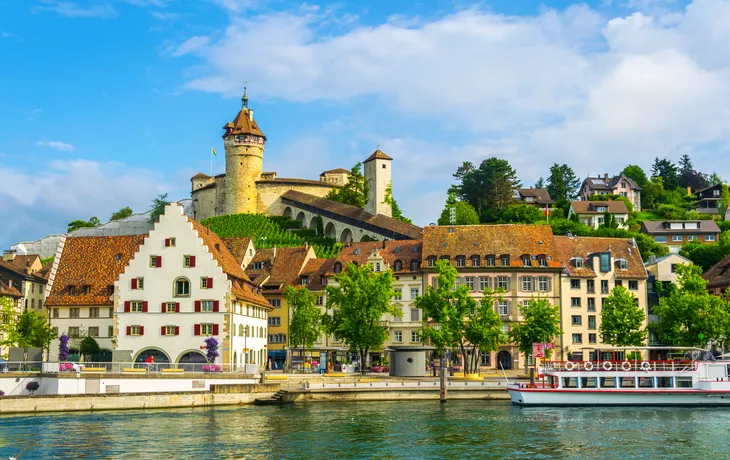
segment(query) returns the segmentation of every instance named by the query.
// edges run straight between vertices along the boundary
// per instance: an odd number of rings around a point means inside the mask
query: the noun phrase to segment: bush
[[[522,223],[529,224],[545,219],[544,211],[534,206],[525,204],[519,204],[517,205],[509,205],[502,214],[500,221],[502,223]]]
[[[730,221],[722,221],[717,223],[719,227],[722,232],[729,231],[730,231]]]
[[[0,396],[4,396],[5,395],[4,391],[0,390]]]
[[[687,214],[685,210],[677,206],[668,204],[663,204],[658,207],[657,210],[666,220],[684,220]]]
[[[36,390],[37,391],[38,390],[40,385],[38,381],[31,381],[26,384],[26,390],[31,393],[32,396]]]

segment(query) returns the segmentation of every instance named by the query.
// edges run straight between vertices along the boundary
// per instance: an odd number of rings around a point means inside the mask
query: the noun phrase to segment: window
[[[177,278],[174,283],[174,297],[190,297],[190,283],[188,279],[184,278]]]
[[[532,277],[523,277],[522,280],[522,291],[528,292],[532,291]]]
[[[320,295],[316,297],[315,301],[315,305],[320,306],[322,306],[324,303],[323,297],[324,296]]]
[[[414,343],[420,342],[420,338],[419,334],[417,330],[412,330],[411,333],[411,342],[416,342]]]
[[[420,262],[419,261],[414,259],[410,263],[410,270],[414,272],[418,270],[420,266]]]
[[[572,334],[572,343],[577,344],[579,344],[583,342],[582,335],[583,334],[577,333],[576,334]]]
[[[676,273],[676,267],[679,265],[677,264],[671,264],[670,269],[671,273]]]
[[[571,318],[571,325],[575,326],[579,326],[582,325],[582,316],[580,315],[572,315]]]
[[[609,285],[608,280],[601,280],[601,293],[604,294],[608,294],[609,292]]]
[[[434,257],[430,257],[427,259],[427,263],[428,267],[434,267],[436,262],[436,258]]]
[[[89,337],[99,337],[99,327],[89,327],[88,332]]]
[[[596,316],[594,315],[589,315],[588,318],[588,329],[591,330],[595,330],[596,328]]]
[[[413,300],[417,298],[419,296],[420,290],[418,287],[414,287],[416,288],[411,288],[411,299]]]
[[[35,299],[31,299],[31,308],[34,309],[35,309]]]
[[[523,313],[526,312],[530,305],[530,300],[524,300],[522,301]]]
[[[623,286],[623,281],[621,280],[615,280],[615,286]]]
[[[80,314],[80,309],[78,308],[70,308],[70,318],[74,318],[75,319],[79,318]]]
[[[501,277],[497,277],[497,287],[498,289],[502,289],[506,291],[510,291],[510,278],[505,276],[499,276]]]
[[[402,331],[394,331],[394,342],[398,343],[402,342]]]
[[[196,257],[191,255],[184,255],[183,258],[183,267],[186,268],[192,268],[196,266]]]
[[[201,277],[200,280],[200,285],[201,289],[208,289],[212,288],[212,278],[205,277]]]
[[[693,241],[697,240],[697,236],[695,235],[689,235],[687,238],[688,241]]]
[[[638,281],[636,280],[629,280],[628,285],[629,290],[638,290]]]
[[[539,266],[542,267],[547,267],[547,259],[543,256],[539,257],[538,258]]]
[[[142,327],[137,325],[133,325],[135,326],[130,326],[129,330],[130,330],[129,336],[130,335],[134,336],[138,336],[142,335]]]
[[[93,307],[89,308],[89,318],[99,318],[99,308],[97,307]]]
[[[420,321],[420,310],[416,308],[412,308],[411,311],[411,320],[412,322],[416,322]]]
[[[272,326],[276,327],[281,325],[281,318],[279,317],[271,317],[271,315],[268,319],[268,326]]]
[[[549,279],[550,278],[542,276],[544,277],[538,277],[538,291],[542,292],[546,292],[550,290],[550,284]]]
[[[581,287],[581,280],[579,279],[571,279],[570,282],[570,288],[573,289],[580,289]]]
[[[38,308],[41,309],[43,305],[43,300],[39,299],[38,302]]]
[[[605,273],[610,271],[610,254],[606,253],[602,253],[599,255],[599,259],[600,271]]]
[[[168,313],[176,313],[177,311],[177,303],[175,302],[166,302],[165,307],[165,312]]]
[[[489,287],[490,283],[490,278],[488,277],[480,277],[479,280],[480,291],[484,291],[485,290]]]
[[[502,333],[506,335],[509,334],[509,325],[507,324],[503,324],[502,327]]]
[[[69,336],[73,338],[79,337],[80,334],[79,327],[69,327]]]
[[[705,237],[705,241],[715,241],[715,235],[706,235]]]
[[[402,271],[402,261],[400,260],[396,260],[394,263],[394,271],[398,272]]]
[[[529,256],[525,256],[522,258],[522,262],[523,266],[531,266],[531,261]]]
[[[212,335],[214,334],[213,330],[214,330],[213,324],[200,324],[200,335]]]
[[[495,266],[495,256],[487,256],[486,258],[486,262],[487,266]]]
[[[586,283],[587,293],[594,293],[595,291],[595,281],[593,280],[587,280]]]
[[[471,261],[472,267],[476,267],[480,266],[480,257],[478,256],[472,256]]]
[[[281,299],[270,299],[269,302],[272,306],[274,308],[280,308],[281,306]]]
[[[270,334],[269,336],[269,340],[267,340],[271,343],[286,343],[286,334]]]
[[[200,303],[201,306],[200,311],[203,312],[213,312],[214,310],[214,301],[210,300],[202,300]]]
[[[581,305],[581,298],[579,297],[572,297],[571,300],[571,306],[574,307],[580,307]]]
[[[174,247],[176,246],[176,238],[174,237],[170,237],[165,240],[165,246]]]
[[[662,243],[666,243],[667,241],[667,236],[663,235],[658,235],[654,237],[655,242]]]
[[[464,280],[464,284],[468,285],[469,291],[474,291],[474,277],[465,277]]]
[[[143,302],[141,301],[131,301],[130,304],[130,312],[143,312]]]
[[[501,316],[505,316],[509,315],[509,305],[508,301],[502,300],[501,300],[497,302],[498,306],[498,314]]]
[[[59,310],[58,308],[54,308],[53,311],[53,318],[59,318]]]
[[[672,242],[682,242],[682,235],[673,235],[672,238]]]
[[[501,265],[504,266],[509,266],[510,264],[510,257],[507,255],[503,256],[501,256]]]
[[[692,377],[676,377],[676,388],[692,388]]]
[[[597,208],[597,212],[606,212],[606,207],[600,206],[598,207]],[[602,222],[602,218],[599,218],[599,222]]]
[[[589,343],[597,343],[597,334],[595,333],[589,333],[588,336]]]
[[[160,268],[161,266],[161,257],[156,255],[151,255],[150,258],[150,267],[155,268]]]
[[[624,259],[617,259],[616,262],[616,267],[622,270],[627,270],[628,268],[628,262]]]
[[[465,267],[465,258],[463,257],[457,257],[456,260],[456,266],[459,267]]]
[[[108,337],[113,337],[114,335],[114,327],[112,326],[108,326]]]
[[[376,272],[380,272],[381,270],[381,264],[378,262],[374,264],[374,267]],[[304,277],[303,278],[304,280]]]
[[[583,259],[579,258],[574,258],[572,259],[573,265],[577,268],[583,268]]]
[[[177,331],[177,327],[173,325],[174,326],[164,326],[162,327],[163,335],[168,336],[175,336]]]

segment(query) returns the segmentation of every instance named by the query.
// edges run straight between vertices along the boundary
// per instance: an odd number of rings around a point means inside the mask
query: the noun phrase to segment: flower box
[[[202,371],[205,372],[221,372],[223,368],[219,365],[203,365],[202,367]]]

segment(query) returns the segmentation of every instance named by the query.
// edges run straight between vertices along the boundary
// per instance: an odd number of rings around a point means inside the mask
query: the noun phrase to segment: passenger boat
[[[508,390],[513,404],[524,406],[643,406],[666,405],[717,406],[730,405],[730,360],[717,360],[706,350],[685,348],[685,353],[682,359],[656,361],[644,360],[606,360],[580,362],[564,361],[549,361],[544,363],[544,377],[540,383],[533,384],[516,382],[508,384]],[[672,349],[668,347],[625,347],[621,350],[654,349]]]

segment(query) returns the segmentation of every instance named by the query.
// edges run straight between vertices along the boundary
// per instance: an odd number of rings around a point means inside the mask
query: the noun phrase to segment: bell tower
[[[248,107],[248,97],[244,86],[244,93],[242,99],[242,107],[235,119],[224,126],[225,132],[223,136],[226,159],[225,204],[224,214],[257,213],[257,198],[256,181],[260,180],[263,166],[263,159],[266,137],[255,122],[253,110]]]

